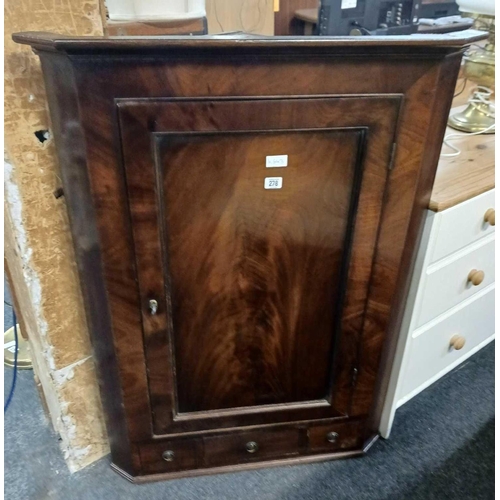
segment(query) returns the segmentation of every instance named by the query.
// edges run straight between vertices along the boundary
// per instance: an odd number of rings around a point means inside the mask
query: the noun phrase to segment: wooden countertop
[[[460,150],[461,154],[455,157],[441,157],[439,162],[430,202],[429,209],[436,212],[442,211],[494,188],[495,186],[494,149],[495,134],[488,134],[472,136],[464,133],[462,138],[460,138],[449,142]],[[445,135],[453,133],[462,134],[462,133],[448,127]],[[443,153],[454,152],[450,148],[443,146]],[[461,106],[451,111],[461,110],[465,106]]]

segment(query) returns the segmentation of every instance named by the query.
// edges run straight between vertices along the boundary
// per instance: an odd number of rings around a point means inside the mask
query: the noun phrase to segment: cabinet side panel
[[[122,390],[118,371],[111,327],[111,320],[107,305],[106,291],[102,274],[101,253],[87,171],[87,159],[84,135],[81,124],[77,91],[75,85],[72,64],[66,56],[42,53],[41,57],[48,101],[50,109],[54,139],[56,144],[77,263],[94,354],[96,359],[103,406],[105,410],[108,434],[114,463],[125,471],[132,473],[136,470],[132,461],[130,447],[122,404]]]
[[[461,61],[461,52],[444,58],[434,81],[427,84],[437,89],[433,97],[430,119],[424,122],[422,114],[423,105],[418,103],[430,91],[420,85],[415,87],[412,92],[417,106],[413,113],[413,120],[426,131],[418,173],[414,186],[415,191],[411,203],[406,203],[405,211],[411,213],[405,239],[395,243],[391,237],[391,228],[398,224],[398,216],[401,211],[395,210],[388,211],[385,216],[385,228],[380,237],[381,251],[387,256],[384,260],[388,269],[378,268],[378,276],[387,279],[389,275],[396,283],[397,293],[391,297],[387,297],[388,303],[392,302],[391,318],[387,329],[388,337],[384,350],[378,356],[381,369],[377,379],[377,397],[373,404],[370,428],[376,430],[381,418],[390,377],[390,370],[395,354],[398,335],[401,325],[412,274],[425,223],[426,213],[428,208],[450,107]],[[401,183],[397,183],[388,194],[388,205],[394,204],[397,199],[401,197]],[[401,159],[397,155],[393,175],[397,175]],[[395,256],[399,256],[399,268],[394,267]]]

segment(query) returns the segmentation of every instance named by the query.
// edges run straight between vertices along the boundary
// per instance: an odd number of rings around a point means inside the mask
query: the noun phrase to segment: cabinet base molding
[[[135,484],[143,484],[153,482],[199,476],[217,474],[236,472],[272,467],[307,464],[347,458],[353,458],[365,455],[372,446],[379,438],[379,434],[373,434],[366,442],[363,448],[355,450],[321,454],[317,455],[308,455],[296,457],[251,463],[199,469],[172,472],[153,474],[146,476],[133,476],[129,474],[114,463],[110,464],[111,468],[120,475],[129,481]]]

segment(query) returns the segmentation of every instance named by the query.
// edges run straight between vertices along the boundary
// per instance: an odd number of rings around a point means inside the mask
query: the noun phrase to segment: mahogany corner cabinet
[[[184,37],[71,37],[31,32],[15,34],[14,41],[32,46],[41,60],[72,233],[101,388],[114,469],[131,481],[141,481],[333,459],[363,454],[378,436],[378,424],[399,325],[463,51],[485,35],[475,30],[451,34],[390,37],[259,37],[243,35]]]

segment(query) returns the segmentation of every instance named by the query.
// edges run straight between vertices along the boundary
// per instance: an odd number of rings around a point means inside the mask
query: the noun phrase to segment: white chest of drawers
[[[396,409],[402,405],[494,339],[494,247],[495,243],[494,218],[494,189],[440,212],[428,212],[423,239],[417,259],[394,362],[379,430],[382,437],[389,437]]]

